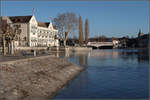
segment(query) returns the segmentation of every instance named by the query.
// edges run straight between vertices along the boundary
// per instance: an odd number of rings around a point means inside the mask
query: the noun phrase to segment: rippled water
[[[58,94],[55,98],[55,99],[64,98],[82,98],[86,98],[84,99],[91,98],[96,98],[103,99],[103,98],[107,99],[114,98],[118,99],[127,98],[125,99],[147,98],[149,97],[148,92],[149,94],[149,58],[148,54],[149,55],[147,50],[99,50],[95,50],[89,53],[85,52],[66,54],[68,60],[76,64],[80,65],[84,67],[84,71],[82,72],[59,93]]]

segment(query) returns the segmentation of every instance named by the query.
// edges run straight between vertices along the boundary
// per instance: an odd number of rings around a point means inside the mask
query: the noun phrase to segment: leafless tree
[[[106,42],[107,41],[107,37],[105,35],[101,35],[103,36],[100,36],[98,41],[102,42]]]
[[[10,41],[9,42],[11,47],[10,50],[11,48],[10,53],[13,54],[14,54],[14,43],[15,41],[19,41],[19,39],[21,32],[21,28],[20,30],[21,25],[14,25],[10,33],[12,34],[9,34],[8,38]]]
[[[73,32],[73,31],[77,29],[77,24],[78,26],[76,15],[72,12],[66,12],[68,13],[64,13],[58,14],[56,18],[54,18],[53,23],[54,21],[54,25],[58,28],[59,32],[59,36],[60,36],[64,43],[64,46],[66,46],[66,42],[68,38],[68,35]]]
[[[6,47],[6,42],[5,38],[7,33],[7,29],[11,26],[8,25],[6,20],[2,20],[2,17],[0,20],[0,34],[2,41],[2,47],[3,45],[2,49],[3,55],[6,55],[6,48],[5,45]]]
[[[80,47],[83,43],[83,29],[82,18],[83,17],[79,16],[79,41]]]
[[[8,49],[9,53],[13,54],[14,52],[14,41],[18,39],[18,35],[19,36],[21,32],[20,27],[20,25],[15,25],[13,28],[10,24],[9,25],[5,19],[4,21],[1,17],[0,22],[0,34],[2,41],[3,45],[2,43],[3,47],[3,55],[6,55],[6,48],[5,50],[6,46],[6,43],[8,43]]]
[[[87,45],[88,41],[89,30],[89,26],[88,19],[86,19],[85,24],[85,42]]]

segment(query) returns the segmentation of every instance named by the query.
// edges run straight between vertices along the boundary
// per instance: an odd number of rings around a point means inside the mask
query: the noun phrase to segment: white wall
[[[11,21],[9,18],[10,17],[4,16],[3,19],[6,19],[8,23],[12,23],[12,24],[10,25],[21,25],[21,31],[20,38],[20,42],[15,41],[17,42],[15,43],[18,47],[18,45],[25,46],[35,47],[36,46],[59,46],[59,42],[56,38],[55,40],[55,35],[58,35],[58,30],[54,29],[53,30],[53,26],[51,22],[48,27],[49,28],[44,27],[40,27],[38,26],[38,22],[36,20],[35,16],[32,16],[29,22],[30,23],[13,23]]]
[[[29,22],[29,46],[33,46],[31,47],[37,46],[37,39],[38,41],[37,37],[38,39],[37,34],[37,25],[38,25],[36,20],[34,16],[32,16],[31,20]]]

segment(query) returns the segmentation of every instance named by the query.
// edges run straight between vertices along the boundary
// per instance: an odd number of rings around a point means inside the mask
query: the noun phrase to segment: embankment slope
[[[41,57],[31,58],[5,62],[0,62],[0,99],[11,100],[20,99],[18,100],[29,98],[51,98],[55,93],[59,91],[72,79],[82,70],[82,67],[80,67],[69,62],[64,59],[56,58],[58,57],[47,56],[43,56]]]

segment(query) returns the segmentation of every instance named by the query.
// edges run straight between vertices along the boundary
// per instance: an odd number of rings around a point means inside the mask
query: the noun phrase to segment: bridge
[[[108,47],[113,48],[114,45],[113,42],[88,42],[87,46],[93,47],[96,48],[100,48],[105,47],[103,48]]]

